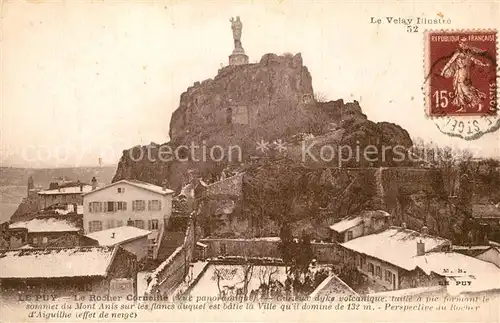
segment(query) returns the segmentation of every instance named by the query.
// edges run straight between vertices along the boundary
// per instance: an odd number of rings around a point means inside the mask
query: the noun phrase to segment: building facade
[[[155,235],[162,231],[170,218],[172,211],[172,197],[173,191],[166,188],[143,182],[136,181],[122,180],[84,194],[83,198],[84,208],[84,227],[85,235],[94,232],[128,225],[151,231]]]
[[[83,194],[91,191],[93,186],[89,185],[80,184],[80,185],[71,186],[39,191],[37,193],[39,197],[39,209],[43,209],[57,204],[73,204],[82,205],[83,201]]]
[[[441,276],[434,274],[428,275],[416,266],[415,257],[424,255],[428,252],[451,250],[451,244],[449,240],[404,228],[396,227],[391,227],[379,233],[367,235],[339,244],[343,249],[343,262],[356,268],[368,278],[374,288],[380,288],[380,290],[393,290],[405,288],[419,287],[438,284]]]

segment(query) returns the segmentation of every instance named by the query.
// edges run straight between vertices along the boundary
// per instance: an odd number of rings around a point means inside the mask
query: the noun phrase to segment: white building
[[[83,195],[84,211],[84,230],[86,234],[107,229],[129,225],[148,230],[157,235],[163,232],[165,226],[172,212],[172,190],[148,183],[134,180],[122,180],[94,190]]]

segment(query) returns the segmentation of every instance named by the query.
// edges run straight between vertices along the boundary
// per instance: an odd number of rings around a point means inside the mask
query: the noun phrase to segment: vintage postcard
[[[498,110],[500,1],[326,1],[256,0],[252,1],[82,0],[5,0],[1,2],[0,225],[0,322],[500,322],[500,114]]]

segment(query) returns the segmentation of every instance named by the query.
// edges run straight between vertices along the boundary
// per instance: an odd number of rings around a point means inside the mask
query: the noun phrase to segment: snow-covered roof
[[[349,219],[345,219],[330,226],[331,231],[332,230],[340,233],[345,231],[356,226],[357,226],[363,222],[363,218],[361,217],[354,217],[356,218]]]
[[[104,246],[112,246],[123,243],[143,237],[147,236],[152,232],[147,230],[142,229],[131,226],[124,226],[120,227],[104,230],[90,233],[85,236],[98,241],[99,245]]]
[[[472,281],[471,283],[460,287],[458,292],[469,292],[484,291],[494,289],[500,289],[500,268],[491,263],[480,260],[479,259],[454,252],[431,252],[422,256],[414,257],[414,263],[428,275],[433,272],[454,281]],[[453,282],[448,289],[453,291],[457,287],[457,283]]]
[[[207,248],[208,246],[207,245],[203,243],[198,241],[196,244],[198,246],[202,247],[203,248]]]
[[[21,221],[9,224],[9,229],[26,229],[30,232],[70,232],[79,231],[81,228],[74,221],[70,221],[70,219],[65,219],[50,217],[44,218],[36,218],[26,221]]]
[[[38,249],[22,249],[7,251],[0,254],[0,278],[45,278],[103,276],[107,275],[108,270],[114,258],[116,252],[116,248],[110,247],[95,247],[54,248]]]
[[[454,246],[453,245],[452,250],[457,252],[463,254],[473,257],[475,257],[484,253],[485,252],[495,248],[492,246],[486,245],[488,246]]]
[[[409,270],[415,269],[416,265],[414,258],[417,254],[417,242],[423,242],[425,247],[425,253],[445,244],[450,244],[449,240],[442,238],[421,233],[411,230],[394,227],[392,227],[384,231],[376,234],[366,235],[341,244],[345,248],[376,258],[392,264],[404,269]]]
[[[357,293],[343,281],[335,275],[331,274],[318,285],[318,286],[310,295],[311,298],[320,297],[342,295],[357,295]]]
[[[78,186],[74,186],[64,187],[56,189],[47,190],[39,191],[38,194],[41,195],[54,195],[75,194],[80,194],[87,193],[93,190],[91,185],[83,185],[82,187]]]
[[[65,208],[55,208],[54,211],[55,212],[58,214],[63,215],[65,215],[69,213],[73,213],[75,212],[73,204],[67,204]],[[83,214],[83,205],[77,205],[77,208],[76,213],[79,214]]]
[[[149,191],[163,195],[171,194],[175,192],[174,191],[166,188],[164,189],[163,187],[149,183],[136,180],[121,180],[116,182],[115,182],[85,193],[84,195],[88,195],[96,192],[102,190],[121,184],[125,184],[140,188],[145,189]]]

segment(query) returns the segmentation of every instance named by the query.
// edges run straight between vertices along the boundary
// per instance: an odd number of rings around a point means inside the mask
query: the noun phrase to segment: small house
[[[131,226],[122,226],[124,227],[119,227],[95,232],[87,234],[86,237],[97,241],[100,246],[120,246],[135,255],[138,261],[140,261],[146,257],[148,248],[150,243],[148,237],[151,231],[141,229]]]
[[[128,294],[135,294],[136,274],[137,269],[136,258],[133,254],[118,246],[111,247],[105,246],[93,246],[89,247],[28,249],[20,249],[0,252],[0,285],[2,297],[12,297],[16,298],[20,295],[54,295],[58,297],[73,297],[77,295],[112,295],[118,293],[123,293],[123,290],[113,290],[114,281],[119,279],[121,287],[125,278],[128,282],[129,287]]]

